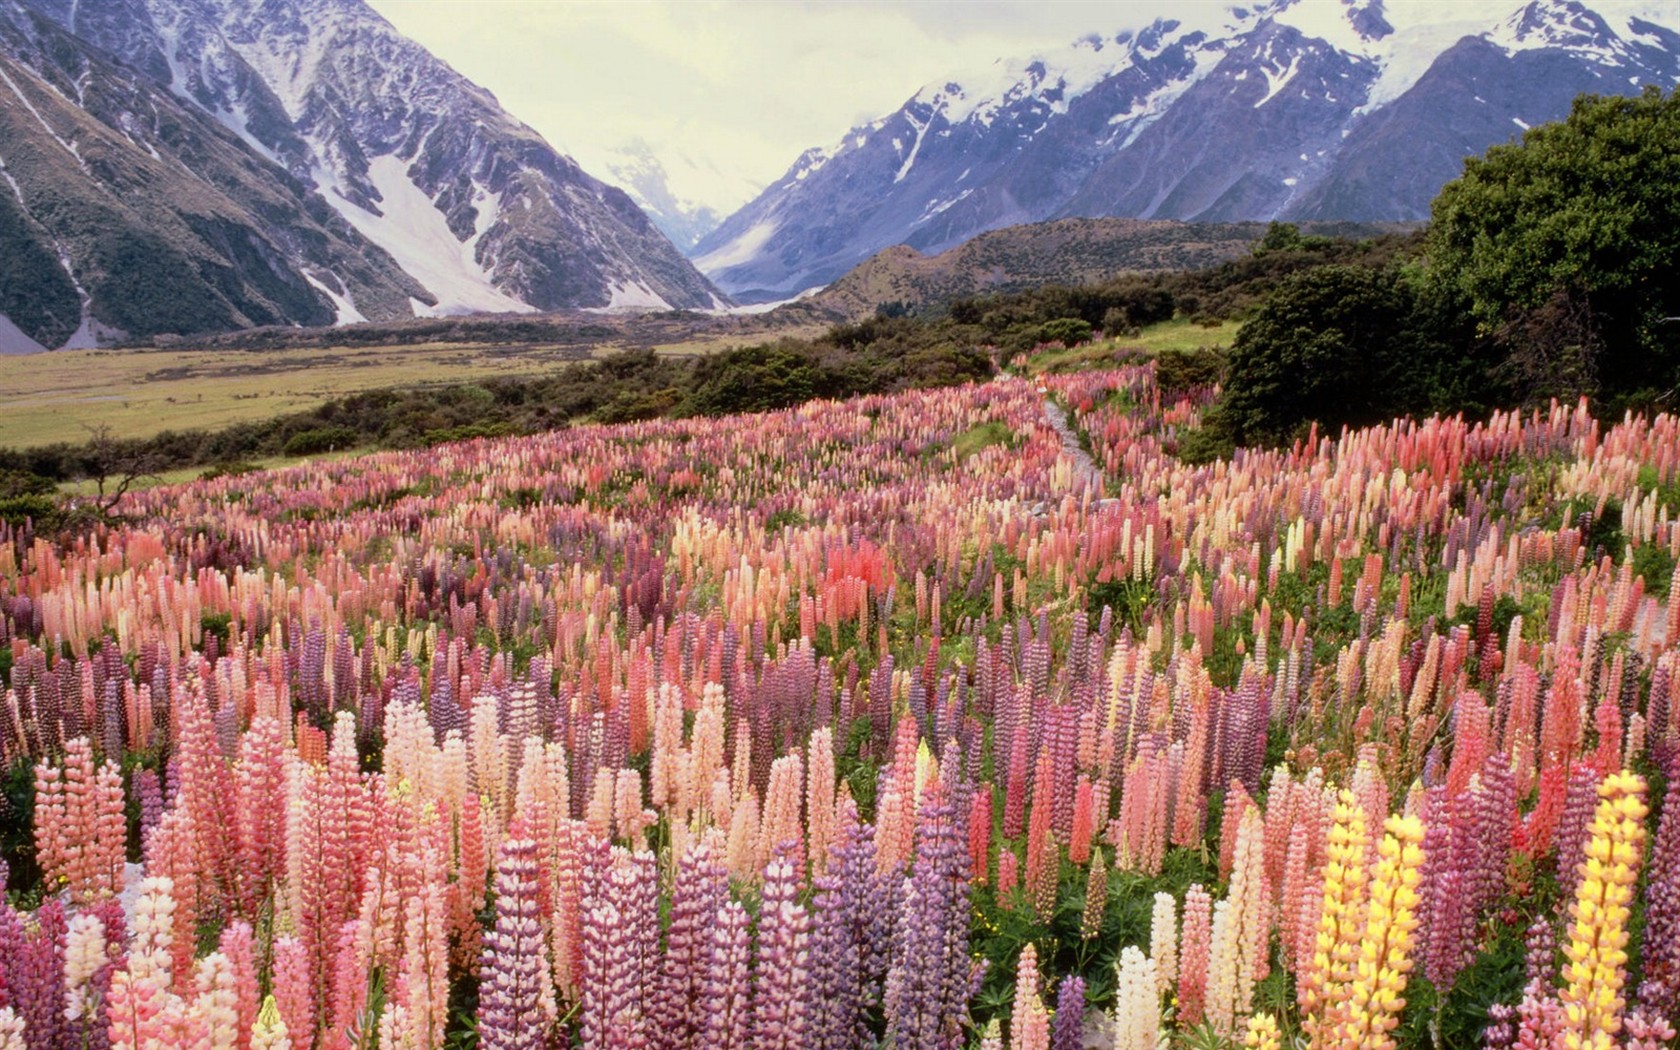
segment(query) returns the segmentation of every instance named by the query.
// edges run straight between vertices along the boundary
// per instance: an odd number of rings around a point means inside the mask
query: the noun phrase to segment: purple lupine
[[[969,958],[969,890],[967,866],[956,810],[945,800],[943,788],[936,782],[926,788],[916,834],[914,869],[909,879],[893,950],[885,997],[889,1041],[904,1050],[956,1050],[965,1044],[965,1030],[970,1027],[968,1002],[977,991],[983,969]]]
[[[1658,1017],[1680,1015],[1680,776],[1671,775],[1648,867],[1650,875],[1646,893],[1646,926],[1641,957],[1643,978],[1638,990],[1638,1002],[1650,1013]]]
[[[702,1001],[704,1012],[698,1044],[712,1050],[744,1050],[751,1045],[749,1039],[751,1009],[749,995],[750,939],[747,914],[738,902],[729,900],[719,908],[711,928],[710,955]]]
[[[667,946],[656,981],[656,993],[650,1006],[653,1045],[660,1050],[692,1050],[702,1045],[698,1042],[708,960],[710,928],[719,908],[728,898],[727,870],[713,858],[710,848],[698,843],[687,850],[679,863],[671,898]]]
[[[496,917],[494,927],[485,936],[482,961],[482,981],[478,1012],[479,1044],[487,1050],[534,1050],[542,1046],[552,1021],[553,1005],[540,916],[537,847],[533,840],[521,837],[504,841],[496,873]]]
[[[1085,981],[1077,976],[1068,976],[1062,980],[1058,993],[1056,1008],[1051,1034],[1051,1050],[1082,1050],[1085,1044],[1084,1037]]]
[[[758,928],[758,950],[754,969],[753,1046],[765,1050],[801,1050],[808,1044],[810,1028],[809,934],[810,918],[805,908],[797,903],[798,877],[790,856],[794,844],[783,844],[766,866]]]
[[[893,920],[902,879],[900,870],[878,872],[873,827],[858,820],[855,803],[849,800],[842,804],[834,849],[830,854],[829,875],[834,881],[830,897],[819,887],[812,959],[822,967],[812,971],[819,984],[819,1017],[815,1030],[815,1046],[840,1048],[867,1044],[872,1038],[866,1023],[867,1012],[879,1003],[893,935]]]
[[[831,874],[814,880],[813,921],[810,948],[810,975],[812,986],[811,1040],[812,1050],[846,1050],[853,1045],[861,1013],[858,983],[858,949],[847,927],[840,878]]]

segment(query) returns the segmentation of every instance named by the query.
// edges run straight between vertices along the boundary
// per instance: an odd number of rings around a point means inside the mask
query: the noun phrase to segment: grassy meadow
[[[146,438],[165,430],[210,429],[303,411],[336,397],[383,388],[416,388],[540,374],[622,348],[615,342],[589,347],[546,345],[488,345],[436,343],[408,346],[250,350],[216,349],[116,349],[69,351],[12,359],[0,371],[0,447],[27,447],[84,440],[90,427],[107,424],[116,438]],[[658,349],[661,354],[682,355],[710,352],[724,345],[721,336],[699,337]]]

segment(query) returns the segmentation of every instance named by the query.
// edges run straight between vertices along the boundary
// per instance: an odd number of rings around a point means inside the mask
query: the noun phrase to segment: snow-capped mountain
[[[604,177],[624,189],[666,236],[685,252],[718,226],[729,209],[739,208],[763,190],[763,183],[720,170],[715,160],[698,158],[679,148],[656,148],[642,139],[633,139],[608,154],[597,167]]]
[[[0,289],[0,315],[43,345],[90,341],[102,331],[141,334],[277,323],[316,324],[420,315],[581,308],[719,306],[718,294],[623,191],[595,179],[499,107],[494,98],[396,31],[360,0],[0,0],[0,156],[8,175],[0,199],[1,274],[29,278],[29,296]],[[50,272],[20,263],[18,251],[56,262]]]
[[[880,249],[900,242],[934,253],[992,228],[1056,218],[1113,216],[1211,221],[1309,219],[1374,221],[1423,219],[1437,190],[1461,171],[1462,159],[1564,114],[1579,92],[1633,93],[1649,83],[1671,88],[1680,78],[1680,9],[1652,0],[1537,0],[1519,5],[1408,0],[1264,0],[1212,14],[1191,4],[1185,16],[1159,19],[1141,30],[1085,37],[1059,53],[996,63],[986,71],[930,83],[893,114],[853,129],[832,148],[807,150],[783,177],[700,241],[690,255],[721,287],[745,299],[781,298],[828,282]]]

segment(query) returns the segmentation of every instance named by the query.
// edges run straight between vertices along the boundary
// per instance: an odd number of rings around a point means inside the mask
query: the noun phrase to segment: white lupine
[[[80,1019],[88,1009],[88,987],[93,977],[107,961],[105,928],[103,922],[92,912],[81,912],[70,918],[66,934],[64,969],[66,992],[65,1017],[73,1021]]]
[[[1178,966],[1177,954],[1178,928],[1176,901],[1171,893],[1159,892],[1154,895],[1150,941],[1150,957],[1156,966],[1159,992],[1166,995],[1176,986]]]
[[[1160,1039],[1160,1009],[1159,980],[1155,962],[1134,945],[1122,949],[1117,969],[1113,1050],[1155,1050]]]

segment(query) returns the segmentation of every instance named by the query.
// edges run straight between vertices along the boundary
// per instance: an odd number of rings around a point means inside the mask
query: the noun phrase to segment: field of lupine
[[[128,496],[125,524],[71,539],[0,532],[0,754],[10,778],[0,829],[10,866],[0,918],[0,1048],[855,1048],[1452,1047],[1671,1048],[1680,989],[1680,419],[1599,424],[1582,409],[1396,424],[1191,468],[1172,454],[1206,397],[1164,400],[1147,365],[1049,378],[1048,396],[1073,422],[1065,441],[1041,392],[1019,379],[724,419],[587,428],[220,478]]]

